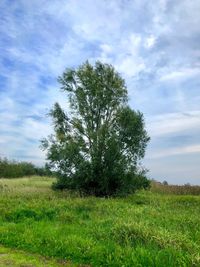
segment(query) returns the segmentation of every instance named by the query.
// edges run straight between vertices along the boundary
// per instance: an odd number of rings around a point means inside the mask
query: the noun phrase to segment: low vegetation
[[[24,251],[25,255],[39,255],[54,259],[56,266],[60,266],[57,260],[71,262],[76,266],[160,266],[164,267],[177,266],[200,266],[200,222],[199,218],[200,210],[200,196],[153,193],[149,191],[140,192],[125,198],[104,198],[88,197],[82,198],[75,194],[67,191],[51,191],[51,185],[54,179],[47,177],[30,177],[32,178],[6,179],[0,179],[0,204],[0,243],[5,247]],[[3,257],[0,257],[0,266],[3,266]],[[40,266],[39,263],[31,264],[27,266]]]
[[[6,159],[8,158],[0,158],[0,178],[16,178],[25,176],[38,175],[42,176],[47,175],[51,175],[50,169],[49,171],[47,167],[38,167],[31,163],[27,162],[22,162],[11,160]]]
[[[64,267],[62,266],[69,267],[73,267],[78,266],[69,262],[63,261],[59,261],[38,255],[14,249],[11,249],[6,247],[0,246],[0,266],[3,267],[7,266],[8,267],[42,267],[46,266],[51,267]]]
[[[151,191],[155,193],[171,194],[182,195],[200,195],[200,186],[187,184],[183,185],[170,185],[166,182],[162,183],[156,181],[152,181],[151,184]]]

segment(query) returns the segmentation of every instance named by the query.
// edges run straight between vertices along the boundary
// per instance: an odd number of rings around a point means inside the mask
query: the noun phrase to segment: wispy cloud
[[[200,153],[200,147],[199,143],[195,145],[186,146],[182,146],[174,148],[169,148],[162,150],[158,150],[154,152],[154,153],[150,155],[150,158],[154,159],[155,158],[159,159],[159,158],[163,157],[167,157],[176,155],[180,155],[185,154],[183,155],[195,153]]]
[[[187,80],[189,78],[196,77],[194,76],[199,76],[200,74],[200,68],[184,68],[186,69],[175,70],[171,72],[167,73],[166,73],[162,76],[160,78],[161,81],[179,80]]]
[[[164,135],[175,134],[179,135],[181,133],[189,133],[196,132],[200,133],[200,111],[191,111],[193,112],[177,113],[168,113],[160,115],[154,116],[150,119],[149,118],[148,126],[149,132],[152,137],[152,138],[157,137]]]

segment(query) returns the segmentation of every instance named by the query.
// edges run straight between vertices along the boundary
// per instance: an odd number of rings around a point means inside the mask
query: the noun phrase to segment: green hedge
[[[29,162],[24,162],[10,161],[6,158],[2,159],[1,157],[0,160],[0,178],[15,178],[24,176],[39,175],[43,176],[44,175],[49,175],[52,173],[46,168],[48,167],[38,167],[33,164]]]

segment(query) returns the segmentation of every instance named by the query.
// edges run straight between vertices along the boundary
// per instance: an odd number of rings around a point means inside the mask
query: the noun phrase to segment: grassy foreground
[[[83,198],[73,196],[66,192],[55,192],[50,189],[53,178],[33,177],[29,178],[10,179],[0,179],[0,242],[2,246],[0,250],[0,266],[102,266],[162,266],[200,266],[200,196],[182,196],[143,192],[125,198],[109,199],[91,197]],[[12,265],[5,265],[5,260],[8,255]],[[19,263],[26,261],[27,265]]]
[[[32,266],[42,267],[46,266],[47,267],[61,267],[66,266],[71,267],[76,266],[78,265],[72,265],[71,263],[64,261],[59,262],[55,260],[46,258],[47,257],[42,257],[38,255],[34,254],[26,253],[22,251],[8,248],[1,246],[0,247],[0,267],[6,267],[4,266],[13,267],[34,267]]]

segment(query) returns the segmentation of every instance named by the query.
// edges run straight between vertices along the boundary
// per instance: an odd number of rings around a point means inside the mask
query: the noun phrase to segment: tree
[[[167,186],[168,184],[168,183],[165,179],[163,182],[163,185]]]
[[[146,130],[144,128],[144,121],[142,113],[132,110],[128,105],[127,89],[124,81],[111,65],[105,64],[97,61],[93,67],[88,61],[76,69],[67,69],[59,79],[62,91],[67,92],[70,110],[68,114],[56,103],[50,112],[53,122],[55,133],[42,141],[42,147],[47,150],[47,157],[50,167],[56,170],[58,180],[54,187],[62,189],[63,188],[75,189],[88,194],[93,194],[97,196],[108,196],[122,193],[125,194],[132,192],[139,188],[145,188],[149,186],[149,182],[145,176],[145,171],[139,167],[140,160],[144,157],[146,145],[149,140]]]
[[[36,168],[32,163],[28,162],[20,162],[13,160],[9,160],[6,158],[0,158],[0,178],[15,178],[24,176],[28,176],[36,174]]]

